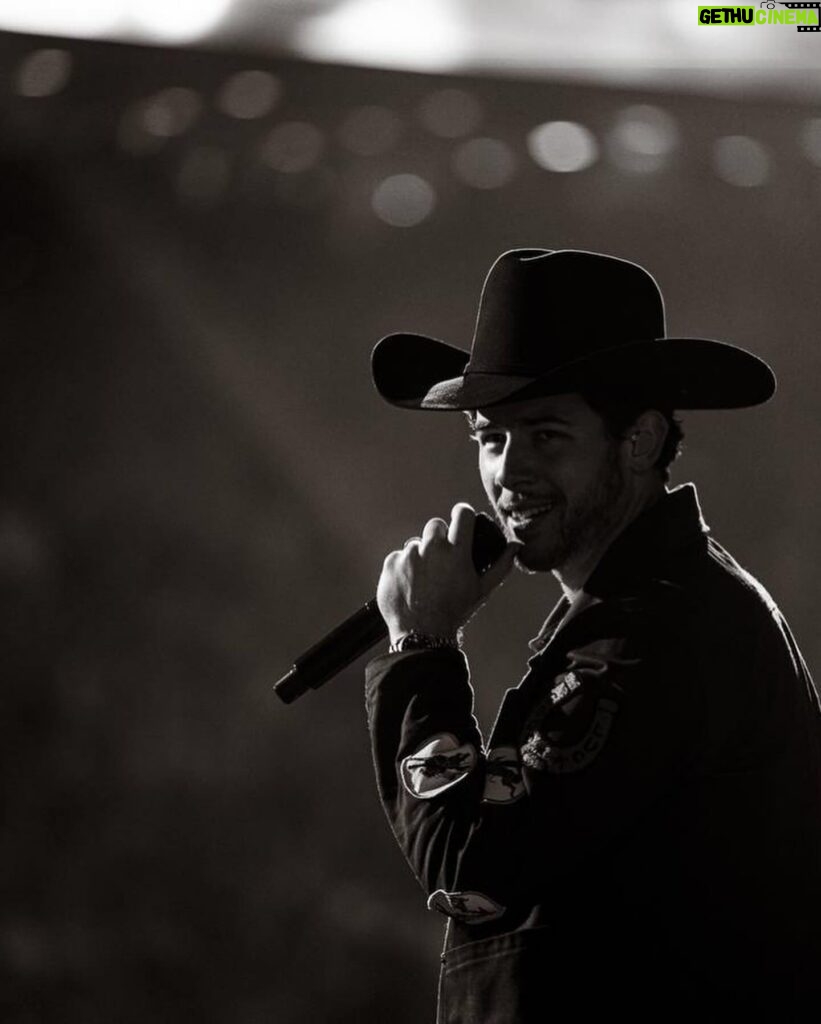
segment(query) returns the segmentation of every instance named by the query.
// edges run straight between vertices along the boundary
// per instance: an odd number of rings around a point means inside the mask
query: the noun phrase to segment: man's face
[[[479,445],[479,466],[483,484],[498,521],[509,539],[524,542],[516,561],[521,568],[532,571],[550,571],[580,559],[608,538],[620,519],[627,497],[627,485],[620,454],[622,442],[607,433],[603,419],[577,394],[565,394],[496,405],[478,412],[472,435]]]

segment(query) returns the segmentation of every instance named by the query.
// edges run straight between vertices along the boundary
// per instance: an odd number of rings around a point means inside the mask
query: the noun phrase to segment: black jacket
[[[379,791],[395,836],[428,896],[428,905],[449,917],[439,996],[439,1022],[451,1024],[527,1024],[555,1019],[594,1020],[607,1011],[629,1011],[633,1020],[817,1020],[821,996],[821,718],[816,690],[785,621],[766,591],[707,535],[693,487],[687,485],[668,494],[631,524],[611,546],[574,604],[561,600],[542,630],[523,682],[507,692],[486,746],[473,716],[467,662],[460,652],[446,649],[381,656],[367,666],[367,705]]]

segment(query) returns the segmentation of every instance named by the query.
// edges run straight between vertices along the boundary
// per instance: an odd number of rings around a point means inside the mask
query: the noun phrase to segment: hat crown
[[[637,264],[615,257],[585,251],[526,248],[505,251],[493,264],[484,282],[471,352],[421,334],[395,333],[382,338],[372,353],[372,373],[377,390],[390,403],[405,408],[438,410],[479,409],[509,401],[596,388],[620,397],[666,409],[738,408],[766,402],[776,390],[775,376],[767,363],[740,347],[710,339],[667,337],[662,295],[653,277]]]
[[[627,343],[665,337],[664,305],[660,290],[651,275],[634,263],[613,257],[578,250],[515,249],[502,254],[492,266],[483,285],[470,359],[464,373],[535,374],[548,372],[555,366]]]

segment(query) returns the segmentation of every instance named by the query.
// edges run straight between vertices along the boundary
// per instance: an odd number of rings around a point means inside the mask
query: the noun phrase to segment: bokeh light
[[[619,111],[608,139],[608,153],[613,163],[621,169],[636,173],[651,173],[666,165],[679,140],[679,133],[675,120],[663,109],[650,105],[634,105]]]
[[[324,147],[324,136],[312,123],[296,121],[281,123],[272,129],[262,146],[262,159],[274,170],[284,173],[300,173],[316,165],[322,154]]]
[[[510,182],[516,171],[516,159],[510,146],[502,140],[486,137],[480,137],[465,142],[454,152],[452,164],[454,171],[461,180],[473,188],[486,190],[502,187]]]
[[[162,138],[169,138],[183,134],[194,122],[200,114],[203,104],[198,94],[192,89],[184,87],[171,87],[162,90],[146,100],[142,105],[140,116],[144,128],[147,133]]]
[[[736,135],[722,137],[715,142],[713,149],[713,162],[717,175],[728,183],[738,187],[756,187],[765,183],[770,174],[770,161],[767,151],[761,143],[749,136]]]
[[[595,138],[589,130],[579,123],[567,121],[554,121],[539,125],[530,132],[527,139],[527,144],[530,155],[537,164],[547,170],[563,173],[578,172],[592,165],[598,158],[599,148]]]
[[[263,117],[273,109],[281,97],[282,87],[278,78],[267,71],[249,69],[238,72],[226,80],[219,91],[217,101],[218,108],[230,116],[242,120],[250,120]]]
[[[64,49],[50,48],[36,49],[26,56],[18,68],[15,83],[15,90],[19,95],[27,97],[45,97],[57,94],[65,88],[70,78],[72,67],[72,58],[70,53]]]
[[[410,227],[419,224],[429,216],[435,206],[436,198],[435,193],[429,182],[415,174],[406,173],[393,175],[383,180],[374,191],[372,199],[372,207],[381,220],[394,227]]]

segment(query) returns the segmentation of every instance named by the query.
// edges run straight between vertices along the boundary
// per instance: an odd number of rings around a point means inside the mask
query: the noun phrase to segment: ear
[[[660,454],[669,430],[669,426],[666,417],[656,410],[650,409],[643,412],[634,422],[624,436],[628,467],[637,473],[645,473],[653,469]]]

